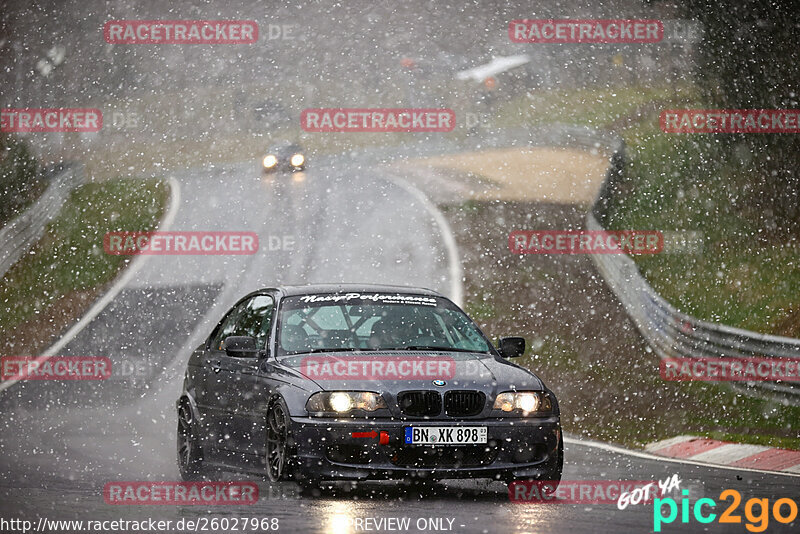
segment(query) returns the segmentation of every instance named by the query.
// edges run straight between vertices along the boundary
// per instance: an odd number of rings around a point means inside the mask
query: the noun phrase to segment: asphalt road
[[[329,162],[312,167],[306,173],[263,179],[254,163],[187,172],[174,177],[180,184],[180,205],[170,230],[254,231],[259,234],[262,249],[254,256],[151,256],[115,300],[59,353],[74,355],[107,355],[113,359],[141,362],[147,388],[125,376],[106,382],[101,389],[48,382],[19,383],[0,394],[0,518],[101,520],[123,518],[176,520],[217,516],[278,518],[279,531],[340,533],[393,531],[365,519],[411,518],[407,532],[652,532],[653,506],[640,504],[621,511],[614,505],[510,503],[506,486],[498,482],[457,481],[410,487],[393,482],[338,486],[316,495],[302,496],[292,482],[273,486],[260,480],[260,500],[255,505],[238,507],[109,506],[103,502],[102,489],[107,481],[176,480],[174,402],[179,393],[186,357],[235,299],[253,289],[274,284],[320,282],[372,282],[422,285],[451,295],[452,287],[443,231],[417,197],[370,166]],[[564,480],[662,480],[677,473],[693,501],[701,496],[717,499],[723,489],[738,489],[744,498],[798,498],[800,478],[690,465],[614,453],[593,445],[567,443]],[[663,532],[746,532],[744,524],[702,524],[690,517],[685,525],[680,517]],[[770,518],[768,532],[796,531],[799,522],[783,525]],[[270,246],[270,236],[291,244],[291,250]],[[253,477],[223,472],[224,480]]]

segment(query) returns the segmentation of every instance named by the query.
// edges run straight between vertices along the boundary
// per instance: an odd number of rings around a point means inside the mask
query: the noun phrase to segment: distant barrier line
[[[623,305],[629,317],[653,350],[662,360],[688,358],[697,359],[732,358],[746,362],[758,358],[800,359],[800,339],[762,334],[721,324],[704,321],[678,311],[650,286],[632,259],[626,254],[597,254],[591,256],[605,282]],[[592,231],[605,231],[606,210],[618,193],[616,181],[623,177],[625,162],[625,146],[620,138],[611,139],[598,133],[594,139],[585,129],[571,135],[593,149],[604,143],[609,156],[610,165],[595,201],[586,215],[586,229]],[[759,380],[730,382],[732,386],[751,396],[765,396],[794,405],[800,405],[800,389],[796,382]]]

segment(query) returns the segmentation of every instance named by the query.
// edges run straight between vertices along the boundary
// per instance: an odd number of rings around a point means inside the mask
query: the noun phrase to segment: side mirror
[[[499,339],[498,349],[502,357],[507,359],[522,356],[525,350],[526,343],[524,338],[520,337],[504,337]]]
[[[255,357],[258,352],[255,338],[248,336],[229,336],[224,341],[223,348],[228,356],[242,358],[251,357]]]

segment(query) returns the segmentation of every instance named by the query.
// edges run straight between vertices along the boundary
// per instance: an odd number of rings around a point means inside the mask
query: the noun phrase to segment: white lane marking
[[[386,180],[400,187],[420,201],[433,218],[441,232],[447,255],[450,280],[450,298],[458,307],[463,307],[463,269],[460,261],[457,244],[450,225],[440,210],[428,198],[422,191],[408,182],[393,175]]]
[[[796,473],[800,474],[800,464],[797,464],[797,465],[787,468],[783,471],[787,471],[792,473]]]
[[[725,464],[730,464],[770,449],[770,447],[753,445],[739,444],[727,444],[716,448],[699,453],[690,457],[691,460]]]
[[[696,436],[688,435],[680,435],[675,437],[651,443],[645,446],[645,450],[650,451],[655,451],[667,448],[669,447],[696,439],[703,439]]]
[[[800,470],[795,474],[794,468],[789,469],[792,472],[782,471],[774,471],[732,466],[713,464],[691,460],[660,456],[644,452],[635,451],[600,442],[584,440],[580,440],[565,436],[563,441],[566,443],[585,446],[619,454],[655,461],[699,466],[701,467],[758,473],[762,474],[788,476],[791,477],[800,477]]]
[[[134,259],[108,291],[55,343],[44,352],[36,360],[40,364],[55,355],[77,336],[90,322],[100,314],[133,278],[137,272],[141,269],[150,256],[146,255],[138,255]],[[170,186],[170,201],[169,206],[158,226],[158,230],[165,231],[171,226],[176,216],[180,201],[180,185],[173,177],[169,177],[168,182]],[[20,380],[10,379],[0,383],[0,391],[4,391]]]

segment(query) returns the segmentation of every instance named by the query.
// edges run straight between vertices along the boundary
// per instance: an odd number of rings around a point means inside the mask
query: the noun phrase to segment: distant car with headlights
[[[450,300],[430,290],[403,287],[342,284],[276,287],[256,291],[237,301],[189,358],[182,392],[177,403],[178,418],[177,447],[179,470],[185,479],[201,478],[210,466],[265,473],[271,481],[292,479],[309,488],[324,480],[406,478],[477,478],[560,481],[563,462],[563,444],[557,398],[535,374],[506,360],[524,354],[524,338],[503,337],[496,348],[466,314]]]
[[[262,159],[262,168],[265,173],[304,171],[306,164],[306,158],[302,147],[295,143],[286,142],[273,145]]]

